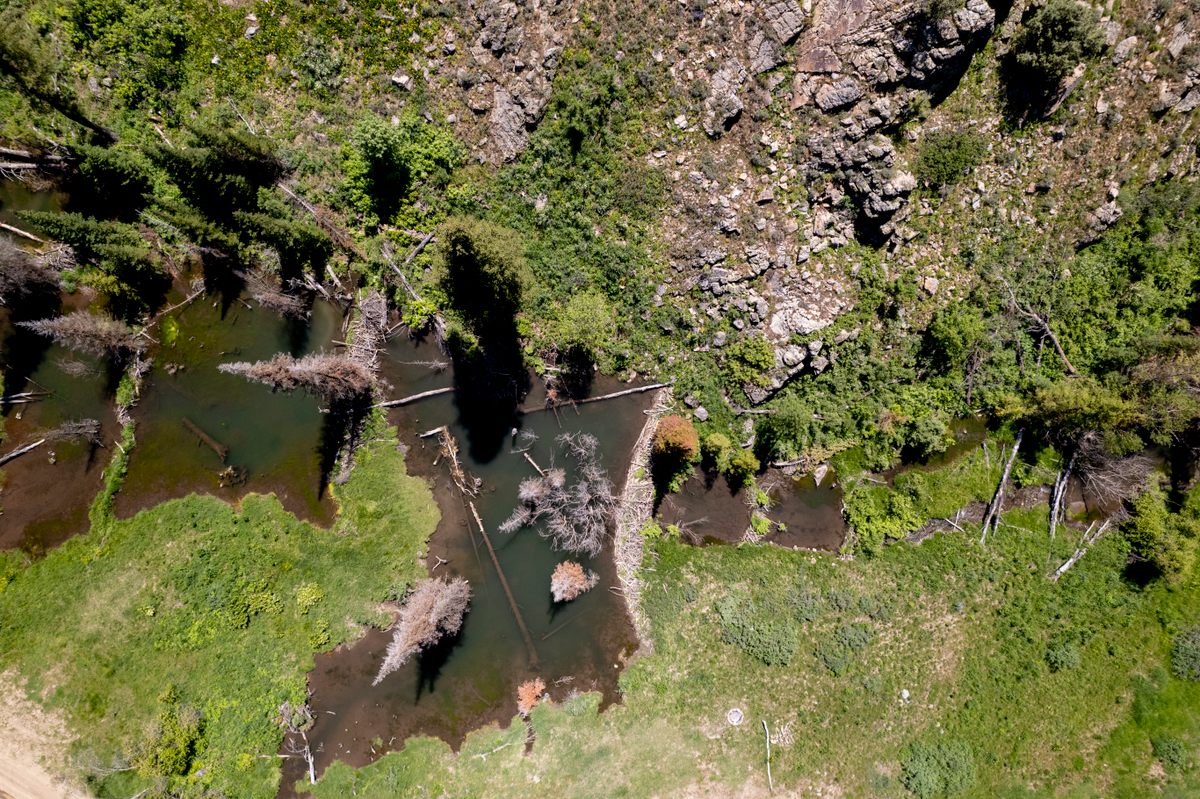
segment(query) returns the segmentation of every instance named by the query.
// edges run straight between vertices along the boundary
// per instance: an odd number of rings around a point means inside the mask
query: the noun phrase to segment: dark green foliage
[[[1153,756],[1162,763],[1164,769],[1170,772],[1180,772],[1189,769],[1191,765],[1191,754],[1186,743],[1178,737],[1169,735],[1161,735],[1150,738]]]
[[[734,594],[725,597],[716,604],[722,639],[726,642],[737,646],[747,654],[768,665],[788,665],[794,656],[798,644],[794,624],[787,614],[782,614],[774,601]]]
[[[1175,676],[1181,679],[1195,681],[1200,681],[1200,624],[1189,628],[1176,635],[1172,643],[1171,658],[1171,667]]]
[[[260,188],[273,185],[285,172],[283,165],[273,154],[269,142],[237,131],[219,131],[201,126],[195,130],[198,146],[178,148],[157,147],[148,152],[151,157],[167,174],[176,185],[186,202],[218,224],[232,225],[236,212],[257,210]]]
[[[1011,49],[1012,64],[1009,81],[1027,81],[1025,88],[1045,95],[1053,92],[1078,64],[1096,57],[1104,50],[1104,40],[1099,28],[1099,17],[1092,8],[1067,0],[1048,0],[1026,19],[1018,30]]]
[[[282,276],[286,279],[297,278],[307,267],[320,279],[326,263],[333,253],[333,243],[327,234],[311,225],[262,213],[238,212],[237,217],[238,225],[256,240],[273,248],[279,255]]]
[[[115,96],[122,105],[132,108],[144,104],[152,108],[163,108],[167,97],[181,86],[185,78],[184,58],[190,43],[188,27],[177,7],[147,0],[73,0],[68,5],[71,43],[82,53],[104,66],[114,80],[113,89]]]
[[[915,175],[921,181],[935,185],[946,185],[954,183],[967,175],[980,163],[986,152],[986,147],[982,139],[974,133],[953,131],[937,131],[927,135],[923,138],[914,169]]]
[[[439,283],[450,305],[470,332],[482,339],[496,335],[515,336],[515,318],[521,310],[524,296],[531,283],[531,277],[524,256],[519,236],[516,232],[482,220],[466,217],[452,217],[439,230],[437,257],[439,268]]]
[[[872,636],[871,627],[862,623],[842,623],[836,629],[831,638],[821,643],[817,649],[817,655],[826,668],[836,677],[842,676],[853,662],[855,658],[870,643]]]
[[[427,122],[413,111],[399,117],[398,124],[394,125],[375,115],[365,116],[355,128],[344,154],[343,167],[345,178],[343,193],[348,206],[361,215],[364,225],[372,227],[382,223],[392,223],[406,201],[414,194],[426,204],[440,204],[434,195],[445,188],[453,171],[465,158],[462,147],[447,129]],[[431,221],[414,217],[405,222],[420,227]]]
[[[75,148],[78,158],[77,173],[70,182],[72,204],[80,204],[93,211],[94,215],[112,217],[131,222],[145,205],[152,190],[150,166],[138,151],[113,147],[106,148],[82,145]]]
[[[77,213],[64,213],[45,211],[23,211],[20,216],[48,238],[65,243],[71,247],[79,261],[88,262],[98,259],[101,247],[139,247],[143,242],[136,227],[121,223],[90,218]]]
[[[901,762],[901,781],[908,790],[921,799],[930,799],[955,796],[967,789],[976,781],[976,770],[972,750],[967,744],[957,741],[941,741],[933,744],[915,743],[909,746]]]

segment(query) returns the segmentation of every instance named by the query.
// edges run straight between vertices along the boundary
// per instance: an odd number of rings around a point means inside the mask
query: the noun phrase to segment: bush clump
[[[780,612],[770,603],[743,596],[731,595],[720,600],[716,606],[723,641],[737,646],[747,654],[768,665],[788,665],[794,657],[797,645],[796,629],[786,614]]]
[[[1196,625],[1176,635],[1173,642],[1171,657],[1172,670],[1177,678],[1193,681],[1200,681],[1200,625]]]
[[[933,744],[915,743],[909,746],[901,762],[901,781],[908,790],[921,799],[952,796],[966,790],[976,779],[976,769],[971,748],[965,743],[958,741],[946,741]]]
[[[1024,80],[1028,86],[1044,94],[1052,93],[1078,64],[1098,55],[1104,50],[1104,40],[1099,28],[1099,17],[1092,8],[1069,0],[1049,0],[1024,21],[1014,40],[1011,53],[1013,72],[1009,79]]]
[[[938,131],[928,134],[923,140],[914,169],[917,178],[924,183],[940,186],[953,184],[970,173],[982,160],[986,152],[986,146],[979,136],[970,132]]]

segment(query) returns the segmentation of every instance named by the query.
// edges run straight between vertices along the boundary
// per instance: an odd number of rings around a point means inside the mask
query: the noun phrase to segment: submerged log
[[[0,467],[14,459],[35,449],[44,443],[47,439],[43,438],[30,444],[17,449],[7,454],[0,457]]]
[[[217,441],[205,432],[187,417],[181,417],[182,424],[199,439],[199,441],[214,451],[224,464],[228,454],[228,448]]]
[[[451,393],[456,389],[452,386],[431,390],[408,396],[403,398],[377,403],[371,407],[378,408],[397,407],[431,397]]]
[[[0,222],[0,228],[14,234],[22,237],[39,244],[44,244],[46,241],[33,234],[12,225],[6,223]]]
[[[530,406],[519,409],[521,413],[530,413],[547,410],[551,410],[566,406],[579,405],[615,399],[621,397],[669,387],[671,383],[655,383],[642,386],[626,389],[595,397],[591,397],[578,400],[571,400],[554,403],[550,403],[540,406]]]
[[[524,621],[487,533],[473,501],[468,500],[469,507],[483,538],[516,622],[525,644],[532,666],[537,667],[539,661],[535,646],[528,629]]]

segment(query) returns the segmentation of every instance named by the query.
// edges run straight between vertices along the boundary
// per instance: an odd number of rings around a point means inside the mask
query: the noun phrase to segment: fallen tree
[[[377,685],[386,677],[399,668],[421,649],[435,643],[445,635],[455,635],[461,628],[463,618],[469,606],[471,594],[468,582],[462,578],[430,578],[418,582],[401,607],[386,654],[372,685]]]
[[[278,391],[290,391],[302,389],[331,400],[351,400],[362,396],[370,391],[374,383],[374,377],[366,367],[344,355],[317,353],[308,355],[298,359],[282,353],[267,361],[225,363],[218,367],[221,372],[241,375],[253,381],[265,384]]]
[[[124,358],[143,349],[144,345],[133,330],[120,321],[82,311],[76,311],[60,317],[17,323],[23,327],[50,338],[67,348],[93,355]]]

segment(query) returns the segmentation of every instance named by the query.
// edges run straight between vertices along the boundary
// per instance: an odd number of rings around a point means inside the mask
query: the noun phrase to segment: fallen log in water
[[[378,403],[371,407],[377,408],[395,407],[404,405],[434,396],[450,393],[456,389],[452,386],[430,390],[402,398]]]
[[[468,500],[468,505],[481,533],[518,627],[525,643],[532,666],[537,667],[539,660],[533,641],[515,600],[490,540],[473,501]]]
[[[572,400],[555,403],[550,403],[540,406],[530,406],[518,409],[522,413],[530,413],[547,410],[554,410],[560,407],[586,404],[614,399],[621,397],[669,387],[671,383],[656,383],[627,389],[595,397],[591,397],[578,400]]]
[[[215,452],[224,464],[228,454],[228,448],[217,441],[205,432],[187,417],[181,417],[182,424],[200,440],[200,442],[207,446]]]
[[[36,243],[43,244],[46,242],[37,236],[12,225],[6,223],[0,222],[0,228],[9,232],[27,239]]]
[[[44,443],[47,439],[43,438],[35,442],[17,449],[7,454],[0,457],[0,465],[3,465],[14,459],[35,449]]]

